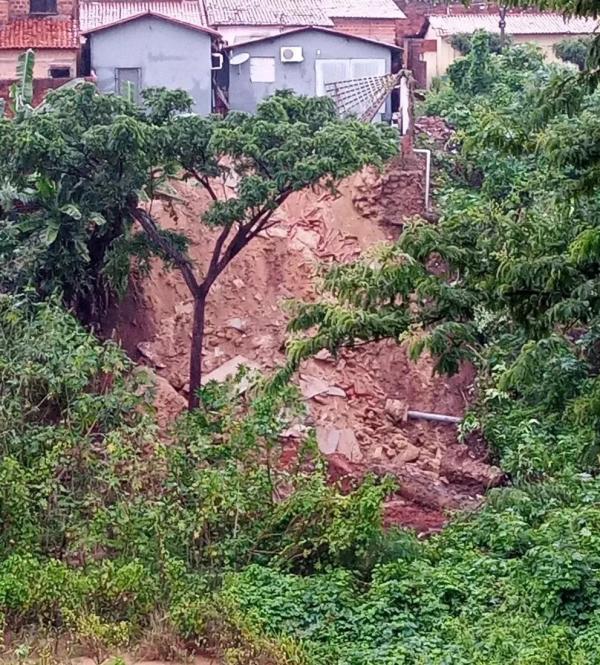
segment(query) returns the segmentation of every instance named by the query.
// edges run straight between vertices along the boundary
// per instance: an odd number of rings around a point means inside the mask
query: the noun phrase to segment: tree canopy
[[[580,71],[583,71],[587,65],[590,48],[592,44],[592,37],[578,37],[576,38],[568,38],[554,45],[553,49],[557,57],[566,62],[576,65]]]
[[[229,113],[226,118],[191,115],[191,98],[180,91],[150,89],[143,92],[144,108],[119,97],[98,94],[94,86],[86,83],[77,88],[51,93],[42,109],[25,108],[0,122],[0,139],[7,150],[0,164],[0,177],[4,185],[0,213],[0,286],[13,290],[32,285],[43,296],[61,290],[66,305],[73,308],[85,323],[98,321],[113,294],[126,291],[132,259],[142,277],[149,269],[153,255],[181,272],[195,302],[190,363],[190,407],[198,406],[205,304],[212,285],[229,263],[260,233],[275,223],[272,214],[293,193],[316,183],[331,187],[340,179],[368,164],[381,165],[397,151],[397,138],[391,129],[338,118],[330,98],[302,98],[284,90],[263,102],[255,114]],[[160,227],[143,201],[172,197],[171,179],[190,180],[207,191],[213,203],[197,223],[219,231],[208,266],[194,266],[186,253],[187,239]],[[216,193],[218,182],[235,181],[234,196],[225,200]]]

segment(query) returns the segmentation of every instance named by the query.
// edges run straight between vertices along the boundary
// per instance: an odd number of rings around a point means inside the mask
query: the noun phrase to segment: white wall
[[[91,68],[96,72],[98,88],[104,92],[116,92],[116,68],[139,68],[141,72],[141,88],[162,86],[172,89],[184,89],[194,98],[194,110],[201,114],[209,114],[212,108],[211,65],[211,54],[212,38],[210,34],[150,16],[143,17],[90,34]]]
[[[333,61],[338,60],[348,61],[381,60],[381,74],[391,73],[391,51],[388,46],[360,40],[348,35],[339,35],[309,29],[289,36],[278,36],[230,50],[231,57],[241,53],[248,53],[251,58],[240,65],[229,65],[229,100],[232,109],[253,113],[258,103],[279,89],[290,89],[299,94],[313,96],[322,92],[318,85],[318,72],[322,68],[317,63],[323,60]],[[257,81],[252,78],[252,58],[267,58],[272,60],[273,69],[273,79],[269,81]],[[280,50],[282,46],[294,46],[302,48],[303,58],[302,62],[282,63],[280,57]],[[390,106],[389,98],[385,108],[389,114]]]

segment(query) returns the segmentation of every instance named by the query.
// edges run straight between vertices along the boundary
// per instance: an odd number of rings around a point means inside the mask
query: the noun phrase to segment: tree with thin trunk
[[[193,116],[176,119],[171,123],[173,159],[184,171],[186,178],[191,178],[208,192],[212,203],[200,221],[207,227],[219,229],[207,267],[194,266],[189,257],[163,236],[157,222],[142,206],[132,206],[132,215],[155,245],[161,245],[164,253],[181,273],[194,301],[189,377],[189,409],[197,408],[202,380],[202,357],[207,299],[211,288],[224,270],[251,241],[279,221],[273,214],[294,192],[321,183],[333,188],[336,181],[368,164],[380,165],[395,153],[397,140],[389,129],[352,120],[338,120],[331,99],[298,97],[288,92],[281,92],[261,104],[255,115],[232,113],[224,119]],[[234,195],[230,198],[218,197],[216,183],[233,183]]]
[[[397,136],[389,127],[339,119],[329,98],[308,98],[281,91],[261,104],[255,114],[231,113],[226,117],[201,117],[190,113],[191,99],[184,92],[155,89],[143,91],[143,109],[126,99],[98,94],[92,85],[85,84],[76,89],[52,93],[41,110],[0,121],[0,139],[7,148],[0,159],[0,174],[5,184],[0,190],[0,289],[33,285],[43,296],[60,289],[66,303],[91,327],[101,319],[112,294],[125,291],[132,262],[142,276],[148,274],[154,256],[180,272],[194,300],[189,380],[189,408],[197,408],[202,380],[202,355],[207,297],[222,272],[257,236],[278,222],[274,213],[293,193],[314,185],[334,187],[338,180],[369,164],[381,165],[397,151]],[[170,184],[174,178],[193,182],[207,191],[212,204],[197,222],[205,228],[217,231],[208,266],[195,265],[187,253],[188,238],[161,227],[148,203],[165,196],[175,205]],[[206,242],[215,235],[206,233]]]

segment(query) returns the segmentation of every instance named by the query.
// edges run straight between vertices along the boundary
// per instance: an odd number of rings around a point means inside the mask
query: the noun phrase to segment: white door
[[[351,78],[354,79],[385,75],[386,71],[386,63],[385,59],[350,59],[351,74]]]
[[[318,59],[315,61],[316,73],[316,96],[325,96],[327,93],[325,89],[325,84],[340,81],[345,81],[351,78],[350,59]]]
[[[351,78],[356,79],[380,76],[384,76],[386,73],[386,61],[383,59],[351,59]],[[375,122],[382,120],[381,116],[385,113],[385,102],[378,111],[377,115],[373,118]],[[361,110],[366,110],[370,104],[364,104],[364,108]]]

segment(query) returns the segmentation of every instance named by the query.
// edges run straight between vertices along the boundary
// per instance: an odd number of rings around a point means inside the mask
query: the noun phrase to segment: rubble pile
[[[424,134],[439,147],[442,148],[454,139],[454,131],[444,119],[438,116],[420,116],[415,122],[415,130],[416,134]]]
[[[399,481],[399,490],[386,507],[386,523],[408,525],[424,533],[440,528],[447,518],[447,511],[477,504],[486,488],[501,481],[500,472],[486,463],[486,450],[473,450],[457,441],[456,426],[405,419],[407,408],[461,416],[468,402],[472,373],[468,367],[451,379],[432,376],[432,364],[426,357],[413,364],[402,346],[386,341],[343,350],[336,359],[325,351],[303,364],[297,380],[308,409],[308,419],[284,434],[283,446],[295,447],[311,425],[315,427],[319,450],[328,459],[331,479],[349,485],[369,472],[394,475]],[[316,273],[321,263],[352,261],[372,245],[393,239],[394,231],[386,222],[386,210],[393,208],[396,221],[422,208],[422,169],[399,173],[399,165],[382,177],[371,171],[354,176],[343,183],[337,196],[328,191],[303,191],[290,198],[278,213],[280,223],[266,232],[236,258],[214,286],[208,304],[204,364],[207,379],[224,380],[242,363],[267,372],[282,363],[287,317],[283,303],[289,299],[313,299],[316,295]],[[157,262],[150,278],[136,285],[135,316],[130,302],[116,318],[114,334],[135,358],[148,365],[159,378],[161,420],[172,418],[183,408],[186,391],[193,302],[178,272],[168,272]],[[191,239],[190,254],[198,266],[206,265],[213,239],[197,219],[209,203],[201,189],[181,184],[181,198],[188,202],[176,219],[156,206],[153,212],[164,225],[186,233]],[[387,199],[393,188],[392,206]]]
[[[424,164],[422,155],[414,155],[409,159],[399,156],[391,163],[384,173],[380,173],[374,168],[365,169],[360,175],[355,177],[354,186],[352,190],[352,201],[355,208],[363,218],[401,229],[406,219],[422,212],[424,204]],[[398,236],[398,231],[394,230],[394,236]]]

